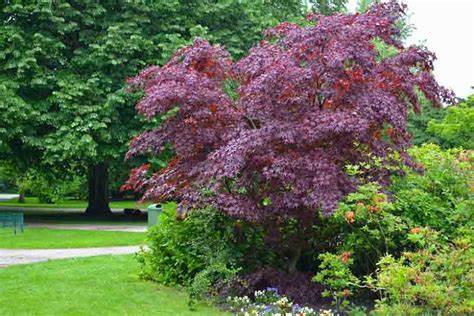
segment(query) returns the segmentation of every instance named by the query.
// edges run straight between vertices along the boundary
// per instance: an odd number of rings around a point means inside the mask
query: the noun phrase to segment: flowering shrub
[[[375,280],[369,277],[368,284],[375,292],[382,293],[381,299],[376,304],[375,313],[382,315],[390,314],[417,315],[423,314],[432,315],[466,315],[474,313],[474,306],[472,302],[472,296],[474,289],[474,252],[472,248],[472,231],[470,238],[455,240],[453,244],[446,245],[433,241],[437,238],[430,229],[421,229],[413,232],[416,242],[421,242],[422,248],[414,252],[407,252],[397,259],[390,255],[384,257],[380,260]]]
[[[167,167],[156,173],[148,172],[146,165],[131,175],[126,187],[145,191],[143,199],[158,201],[177,198],[193,209],[211,205],[228,215],[265,225],[278,237],[282,226],[294,220],[296,228],[284,254],[288,271],[294,272],[302,251],[307,248],[312,226],[317,223],[317,210],[328,216],[333,213],[341,199],[358,187],[362,181],[382,181],[390,175],[389,169],[399,162],[389,158],[398,153],[405,163],[410,163],[406,153],[410,137],[405,127],[408,108],[419,109],[417,91],[421,91],[435,105],[452,101],[452,93],[439,86],[432,76],[434,55],[420,46],[404,47],[397,24],[405,9],[395,1],[375,5],[365,13],[332,16],[310,15],[305,27],[286,22],[265,32],[266,38],[253,48],[247,56],[234,64],[225,48],[210,45],[206,40],[197,39],[193,45],[179,50],[164,67],[150,67],[129,81],[131,89],[144,89],[144,96],[137,106],[138,112],[151,120],[157,119],[163,123],[132,140],[127,158],[142,154],[157,155],[170,144],[176,155]],[[367,170],[356,179],[345,172],[345,165],[362,163],[371,159],[370,154],[381,157],[380,167]],[[374,44],[376,40],[397,48],[398,54],[381,59]]]
[[[332,310],[319,310],[319,311],[308,306],[302,306],[295,304],[286,297],[284,296],[280,296],[277,288],[267,288],[267,289],[254,292],[255,301],[251,301],[248,296],[240,297],[228,297],[227,302],[235,315],[240,315],[245,316],[249,315],[262,316],[278,315],[283,316],[283,315],[300,316],[333,315]]]
[[[391,187],[394,197],[395,214],[413,222],[413,226],[428,226],[442,232],[448,238],[460,227],[473,220],[472,203],[472,194],[469,181],[473,176],[473,170],[472,166],[474,161],[473,152],[454,149],[443,151],[436,145],[428,144],[420,147],[413,147],[409,152],[420,166],[422,171],[407,170],[404,176],[393,177],[393,183]]]
[[[323,292],[323,296],[328,297],[332,297],[334,305],[338,311],[343,309],[349,305],[348,297],[352,295],[352,291],[359,286],[360,280],[352,274],[350,267],[353,263],[353,259],[351,257],[351,253],[347,252],[343,252],[341,255],[337,255],[329,253],[324,253],[318,256],[321,261],[319,268],[319,272],[315,275],[314,280],[326,286],[326,290]]]
[[[326,229],[319,238],[335,242],[326,248],[333,253],[351,253],[352,271],[357,275],[369,274],[373,272],[380,257],[387,253],[398,253],[406,243],[406,234],[410,225],[402,218],[394,214],[394,206],[388,199],[387,195],[382,192],[382,188],[376,184],[372,183],[358,187],[357,191],[348,195],[340,204],[334,215],[325,221]]]

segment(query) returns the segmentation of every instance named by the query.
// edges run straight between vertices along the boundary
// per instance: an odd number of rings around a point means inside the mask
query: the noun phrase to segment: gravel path
[[[0,249],[0,268],[12,265],[26,264],[31,263],[42,262],[50,260],[59,259],[105,255],[116,255],[131,254],[137,252],[140,248],[140,246],[127,246],[125,247],[106,247],[71,249]]]
[[[28,223],[26,228],[30,227],[39,228],[57,229],[74,230],[102,231],[110,231],[131,232],[146,232],[148,226],[134,225],[111,225],[89,224],[54,224],[32,223]]]

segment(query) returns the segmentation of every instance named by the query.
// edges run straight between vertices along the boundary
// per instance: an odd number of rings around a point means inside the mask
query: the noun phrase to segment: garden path
[[[18,194],[12,194],[4,193],[0,193],[0,201],[7,201],[12,199],[18,197]]]
[[[132,232],[146,232],[148,226],[138,225],[123,225],[89,224],[55,224],[33,223],[28,223],[26,227],[44,228],[53,229],[76,230],[82,230],[105,231],[111,231]]]
[[[140,246],[127,246],[123,247],[107,247],[60,249],[0,249],[0,269],[11,265],[15,265],[33,263],[41,262],[50,260],[72,258],[105,255],[116,255],[131,254],[137,252],[140,248]]]

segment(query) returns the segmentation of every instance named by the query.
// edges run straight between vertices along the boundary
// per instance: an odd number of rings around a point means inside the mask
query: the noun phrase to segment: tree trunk
[[[109,206],[108,176],[108,167],[107,163],[103,162],[89,167],[88,180],[88,206],[86,210],[86,215],[95,216],[102,216],[111,214],[111,210]]]
[[[288,272],[291,274],[295,273],[297,270],[297,264],[301,256],[303,248],[303,246],[301,243],[297,245],[296,246],[288,264]]]
[[[22,192],[20,192],[18,198],[18,203],[25,203],[25,194]]]

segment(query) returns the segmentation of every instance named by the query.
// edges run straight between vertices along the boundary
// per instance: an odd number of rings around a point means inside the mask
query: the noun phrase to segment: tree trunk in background
[[[89,167],[88,180],[88,206],[86,210],[86,215],[96,216],[101,215],[111,215],[111,210],[109,206],[108,176],[108,165],[104,162]]]
[[[20,192],[18,198],[18,203],[25,203],[25,196],[23,192]]]

